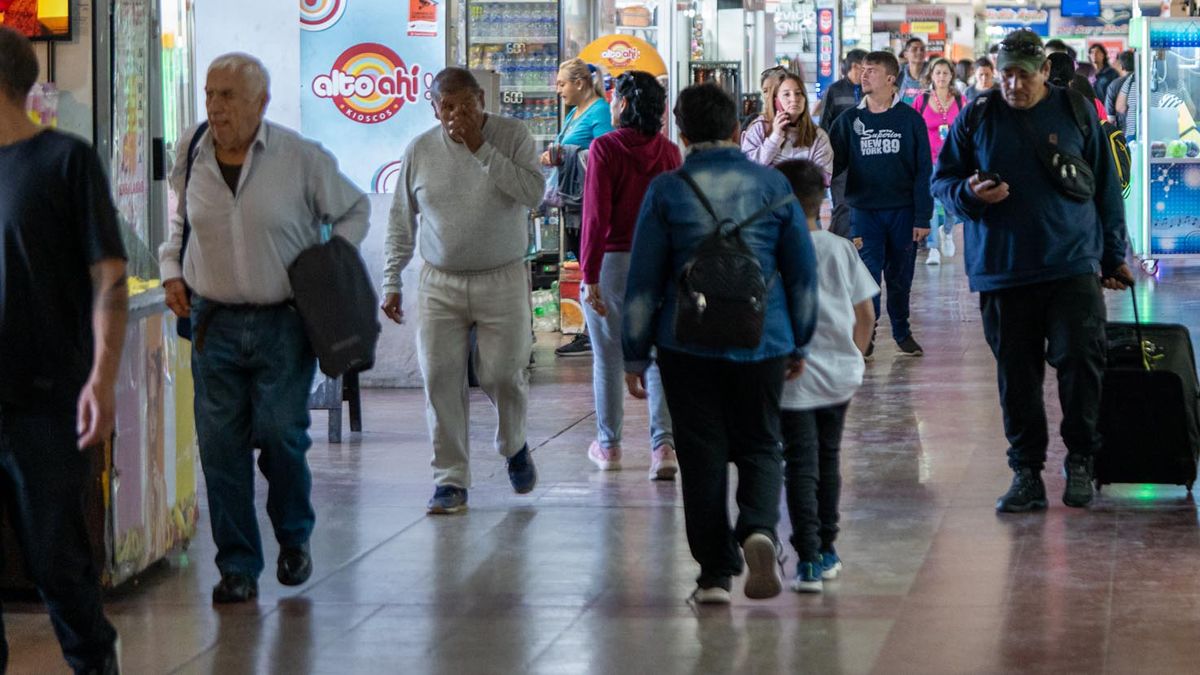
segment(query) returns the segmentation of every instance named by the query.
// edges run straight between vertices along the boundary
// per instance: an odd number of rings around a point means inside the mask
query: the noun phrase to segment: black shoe
[[[571,356],[586,356],[592,354],[592,349],[589,336],[586,334],[579,334],[569,343],[555,349],[555,355],[567,357]]]
[[[302,584],[310,578],[312,571],[312,562],[308,544],[306,543],[300,546],[282,548],[277,561],[277,578],[280,583],[289,586],[296,586]]]
[[[918,357],[923,355],[923,351],[920,345],[916,342],[914,338],[910,335],[902,341],[898,342],[898,348],[902,354],[909,356]]]
[[[243,603],[257,598],[258,590],[256,580],[246,575],[234,574],[222,575],[221,581],[213,587],[212,596],[213,603],[222,604]]]
[[[515,492],[519,494],[526,494],[532,491],[536,485],[537,479],[537,473],[527,445],[507,460],[507,468],[510,481]]]
[[[1083,457],[1068,455],[1065,465],[1066,484],[1062,499],[1064,504],[1070,507],[1080,508],[1088,506],[1093,501],[1093,463],[1091,457]]]
[[[996,511],[1010,513],[1018,513],[1039,510],[1045,510],[1048,506],[1044,484],[1038,472],[1031,468],[1026,467],[1016,470],[1010,489],[999,499],[996,505]]]

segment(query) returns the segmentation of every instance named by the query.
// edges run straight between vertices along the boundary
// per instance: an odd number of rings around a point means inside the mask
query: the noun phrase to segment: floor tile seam
[[[879,648],[875,653],[869,673],[889,672],[887,669],[880,670],[880,661],[892,639],[893,634],[899,626],[906,612],[916,604],[911,595],[922,568],[927,564],[930,552],[936,539],[944,526],[948,512],[954,507],[954,499],[946,507],[942,508],[937,524],[927,543],[922,559],[922,563],[907,586],[903,596],[898,603],[894,614],[889,620],[891,624]]]
[[[362,561],[366,557],[379,550],[418,525],[426,520],[427,515],[423,514],[404,527],[383,539],[373,546],[363,551],[334,568],[315,582],[305,587],[302,592],[292,597],[304,597],[310,599],[309,593],[323,585],[339,573]]]
[[[524,669],[524,672],[532,672],[535,664],[544,656],[572,629],[581,622],[584,617],[597,606],[604,593],[598,593],[581,607],[575,617],[556,634],[553,639],[548,642],[545,647],[526,661]]]
[[[184,669],[197,662],[206,655],[219,647],[219,630],[218,634],[213,637],[212,641],[190,658],[184,661],[169,672],[173,675],[184,672]],[[279,612],[279,605],[277,604],[266,612],[258,615],[260,625],[269,617]],[[231,616],[253,616],[249,614],[236,615],[231,613]],[[221,614],[218,610],[211,610],[215,613]],[[218,624],[220,620],[218,617]]]
[[[573,429],[586,420],[595,416],[595,411],[591,411],[567,425],[543,441],[531,448],[531,451],[535,451],[544,447],[560,437],[567,432]]]

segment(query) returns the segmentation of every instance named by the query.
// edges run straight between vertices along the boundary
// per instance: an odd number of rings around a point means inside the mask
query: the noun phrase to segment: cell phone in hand
[[[992,181],[994,185],[999,186],[1003,181],[1000,175],[996,173],[983,171],[976,171],[980,182]]]

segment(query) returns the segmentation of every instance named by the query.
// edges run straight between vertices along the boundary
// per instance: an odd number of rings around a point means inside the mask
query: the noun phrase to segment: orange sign
[[[641,39],[628,35],[614,34],[601,37],[592,42],[580,52],[579,57],[587,62],[600,66],[614,77],[631,70],[641,70],[655,76],[667,75],[666,64],[653,46]]]

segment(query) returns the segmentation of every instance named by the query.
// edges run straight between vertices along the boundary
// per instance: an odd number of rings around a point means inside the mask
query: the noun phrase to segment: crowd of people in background
[[[984,336],[995,357],[1012,484],[995,506],[1004,513],[1048,508],[1042,477],[1049,437],[1042,393],[1045,362],[1057,369],[1066,455],[1066,506],[1090,504],[1104,351],[1104,289],[1130,286],[1120,185],[1101,119],[1136,128],[1137,75],[1128,52],[1114,59],[1098,44],[1081,65],[1066,44],[1017,30],[977,60],[928,59],[925,42],[910,38],[901,53],[849,51],[838,80],[815,107],[802,77],[781,67],[762,73],[763,113],[742,126],[734,99],[711,82],[682,89],[673,112],[684,152],[662,134],[668,96],[659,79],[636,70],[616,78],[610,100],[603,71],[577,58],[562,64],[556,84],[568,112],[554,144],[541,155],[527,126],[487,111],[483,90],[469,70],[451,66],[434,77],[430,96],[438,122],[407,147],[388,222],[382,312],[395,323],[404,321],[401,274],[419,248],[423,261],[416,289],[417,354],[424,380],[435,487],[429,514],[466,510],[471,483],[466,356],[477,343],[479,383],[499,413],[493,446],[517,495],[532,492],[538,477],[526,435],[532,322],[527,270],[528,212],[551,199],[563,207],[571,249],[581,262],[597,417],[587,458],[603,471],[622,468],[623,385],[650,406],[650,480],[681,480],[687,540],[699,568],[695,602],[729,603],[735,577],[748,568],[743,592],[752,599],[773,597],[783,589],[780,501],[785,493],[797,559],[791,589],[816,593],[843,568],[837,551],[840,441],[849,405],[875,352],[882,286],[897,358],[922,356],[908,312],[918,247],[926,242],[929,265],[956,254],[954,224],[964,223],[964,266],[972,290],[979,292]],[[269,74],[253,56],[230,53],[209,65],[205,89],[208,121],[187,133],[170,181],[180,199],[160,255],[168,308],[193,322],[196,425],[221,578],[211,594],[216,604],[253,601],[265,563],[253,496],[253,449],[270,488],[266,507],[280,549],[276,576],[283,585],[303,584],[313,572],[307,395],[316,361],[290,300],[288,267],[304,248],[319,243],[323,226],[356,245],[366,233],[370,204],[318,144],[265,119]],[[0,308],[19,319],[0,326],[0,454],[8,480],[27,487],[14,499],[23,547],[72,667],[86,672],[115,672],[115,632],[103,615],[77,498],[86,473],[79,449],[95,449],[113,429],[112,397],[126,309],[124,257],[110,192],[93,150],[63,134],[33,127],[21,106],[39,71],[29,41],[0,28],[0,163],[16,181],[0,193],[0,236],[39,246],[14,246]],[[29,303],[36,274],[61,284],[42,306]],[[738,470],[737,519],[728,514],[729,463]],[[1049,146],[1078,172],[1053,172],[1045,164]],[[1155,103],[1183,105],[1168,76]],[[29,340],[27,326],[44,326],[45,345]],[[828,193],[834,210],[828,224],[819,215]],[[45,323],[85,327],[72,336]],[[68,218],[46,204],[72,204]]]

